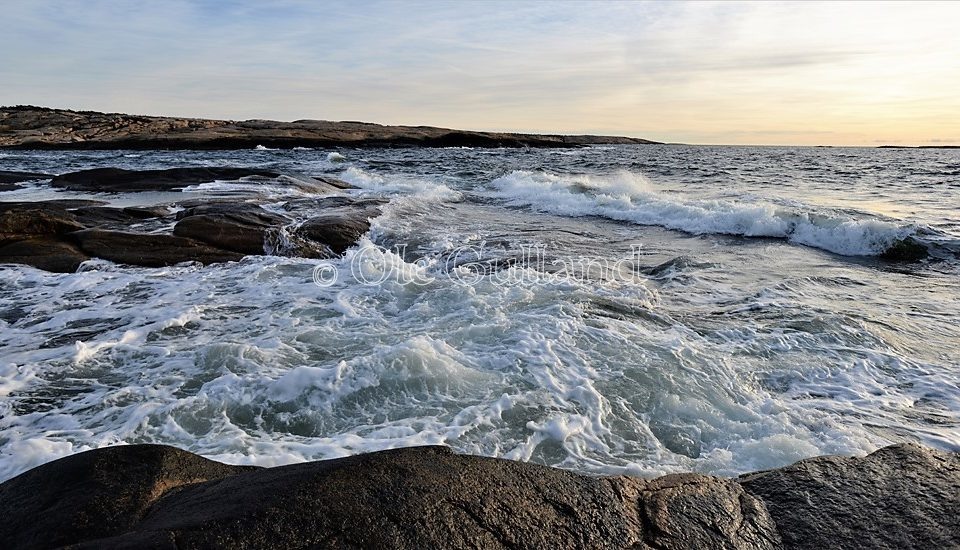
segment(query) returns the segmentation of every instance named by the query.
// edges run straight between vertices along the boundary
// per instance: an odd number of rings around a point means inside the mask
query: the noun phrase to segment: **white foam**
[[[324,188],[319,188],[308,181],[304,181],[288,176],[281,176],[274,179],[264,181],[258,178],[245,178],[238,180],[218,180],[187,186],[182,191],[186,193],[199,193],[216,196],[259,197],[266,200],[280,200],[294,198],[312,197],[326,192]]]
[[[487,160],[460,181],[448,171],[459,151],[446,151],[442,168],[391,176],[341,163],[345,178],[362,188],[355,193],[391,199],[362,245],[372,247],[386,237],[417,240],[419,262],[377,247],[361,257],[357,247],[329,263],[347,274],[355,261],[370,285],[345,278],[323,289],[312,282],[313,260],[254,256],[232,264],[141,269],[92,260],[77,274],[50,274],[26,267],[0,267],[0,480],[72,452],[121,443],[150,442],[173,444],[219,460],[268,466],[412,445],[446,444],[461,452],[523,459],[596,473],[649,475],[688,470],[727,475],[782,465],[810,455],[863,453],[894,441],[917,440],[944,448],[960,448],[954,323],[956,278],[918,277],[825,260],[806,270],[812,251],[778,246],[792,263],[738,266],[723,247],[700,249],[704,262],[676,262],[669,277],[630,281],[575,280],[537,285],[537,277],[485,277],[470,287],[451,278],[441,257],[453,247],[497,235],[507,240],[528,238],[485,217],[524,223],[531,214],[460,201],[505,152],[463,151]],[[635,175],[561,176],[515,171],[480,191],[509,204],[574,216],[594,215],[691,231],[767,235],[860,253],[874,234],[882,241],[891,230],[884,220],[732,192],[739,199],[715,200],[665,190]],[[262,181],[213,183],[196,191],[270,193],[281,199],[303,191]],[[335,166],[322,156],[297,162],[308,173],[329,173]],[[231,159],[175,153],[209,165],[230,164]],[[530,267],[514,266],[495,274],[526,274]],[[589,252],[608,259],[610,251],[599,245]],[[544,158],[524,151],[517,162]]]
[[[574,175],[558,175],[541,172],[515,171],[492,181],[496,196],[511,205],[532,207],[538,210],[568,216],[597,216],[644,225],[654,225],[696,234],[708,233],[780,238],[844,255],[879,255],[896,241],[914,233],[915,228],[869,217],[857,219],[838,214],[783,207],[760,201],[738,201],[696,198],[656,190],[643,176],[624,171],[604,176]]]
[[[633,319],[596,321],[589,305],[606,300],[653,312],[665,310],[660,295],[639,282],[632,285],[576,280],[557,285],[517,284],[503,287],[489,277],[470,287],[444,277],[441,263],[410,263],[391,251],[375,249],[361,258],[369,285],[345,277],[326,289],[312,284],[312,261],[266,256],[210,267],[185,266],[148,270],[99,264],[83,274],[57,275],[19,268],[6,278],[12,294],[36,304],[28,323],[7,326],[0,335],[7,392],[0,427],[3,434],[1,479],[70,452],[122,442],[156,442],[176,445],[227,462],[269,465],[335,457],[408,445],[448,444],[461,451],[535,461],[600,473],[652,474],[689,470],[726,474],[777,466],[813,454],[866,452],[890,440],[859,427],[862,411],[875,411],[878,389],[884,401],[909,399],[915,390],[891,383],[889,371],[902,372],[911,365],[893,355],[878,354],[856,371],[838,361],[829,382],[812,377],[810,388],[845,387],[849,393],[812,407],[805,401],[778,398],[744,379],[758,355],[735,355],[736,349],[770,349],[774,341],[803,356],[795,363],[817,369],[830,337],[810,333],[781,335],[746,330],[714,339],[681,324],[666,327]],[[71,326],[87,327],[77,341],[44,346],[46,340],[72,332]],[[332,264],[347,273],[362,251],[357,247]],[[30,399],[50,400],[43,410],[13,413],[14,405],[32,407]],[[435,276],[429,284],[411,284],[418,274]],[[811,377],[803,370],[790,375],[793,381]],[[953,440],[941,431],[930,436]]]
[[[462,199],[462,193],[452,189],[445,184],[422,178],[415,178],[404,176],[386,176],[365,170],[359,167],[351,166],[338,177],[359,188],[387,195],[412,198],[418,201],[454,201]]]

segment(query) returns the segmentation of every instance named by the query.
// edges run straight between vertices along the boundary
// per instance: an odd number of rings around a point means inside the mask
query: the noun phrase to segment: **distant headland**
[[[603,144],[656,144],[660,142],[637,138],[618,136],[534,134],[469,131],[423,126],[391,126],[360,122],[337,122],[317,120],[299,120],[291,122],[264,120],[239,121],[134,115],[70,110],[31,106],[0,107],[0,148],[25,149],[239,149],[260,146],[272,148],[319,147],[524,147],[550,148]]]

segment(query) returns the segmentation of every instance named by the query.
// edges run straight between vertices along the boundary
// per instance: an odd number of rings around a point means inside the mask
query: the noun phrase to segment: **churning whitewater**
[[[461,452],[528,460],[590,473],[650,475],[689,470],[724,475],[775,467],[814,455],[864,453],[893,442],[912,441],[960,451],[960,151],[658,146],[608,146],[563,150],[398,149],[336,150],[0,152],[3,169],[55,173],[98,167],[145,169],[191,166],[246,166],[339,177],[357,187],[344,193],[387,199],[363,241],[333,261],[257,255],[238,262],[148,269],[90,260],[75,274],[54,274],[19,265],[0,265],[0,481],[60,456],[116,443],[167,443],[225,462],[274,465],[419,444],[446,444]],[[311,197],[311,189],[284,181],[238,180],[196,185],[175,193],[85,194],[55,190],[40,180],[0,195],[0,201],[90,197],[116,204],[175,203],[191,198],[257,196],[280,213],[287,201]],[[896,263],[879,257],[905,238],[929,251],[928,259]],[[337,276],[317,281],[318,266]]]

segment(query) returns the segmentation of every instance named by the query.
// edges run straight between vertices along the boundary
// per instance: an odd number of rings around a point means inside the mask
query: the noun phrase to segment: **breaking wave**
[[[528,206],[537,210],[565,216],[596,216],[643,225],[659,226],[694,234],[722,234],[756,237],[778,238],[848,256],[879,256],[907,237],[917,237],[923,228],[910,224],[901,224],[866,214],[854,217],[847,213],[801,206],[782,206],[750,199],[738,200],[702,199],[657,190],[644,176],[624,171],[604,176],[576,175],[558,175],[544,172],[515,171],[491,181],[496,197],[513,206]]]

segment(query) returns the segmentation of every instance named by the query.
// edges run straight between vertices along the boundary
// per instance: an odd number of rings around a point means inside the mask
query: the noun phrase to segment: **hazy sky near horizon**
[[[420,124],[482,130],[623,134],[663,141],[764,144],[960,144],[960,3],[716,2],[416,2],[210,1],[0,0],[5,32],[0,33],[0,102],[132,113],[236,119],[247,118],[357,120],[394,124]]]

